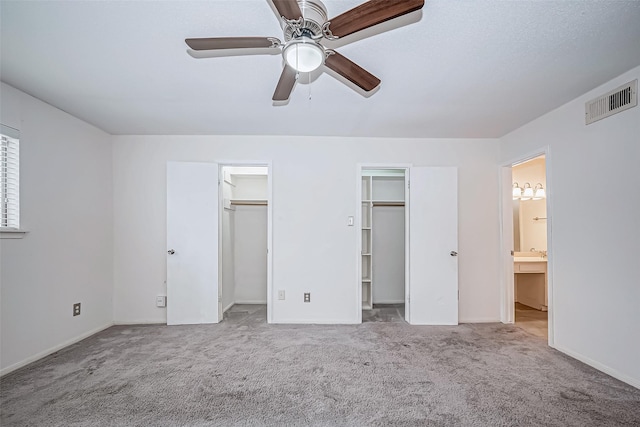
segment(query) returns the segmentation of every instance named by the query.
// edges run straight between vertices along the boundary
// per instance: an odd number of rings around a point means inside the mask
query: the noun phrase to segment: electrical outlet
[[[304,302],[306,303],[310,302],[310,293],[304,293]]]
[[[157,296],[156,299],[156,306],[159,307],[166,307],[166,296]]]
[[[77,316],[81,314],[81,303],[77,303],[73,304],[73,316]]]
[[[283,290],[279,290],[278,293],[278,300],[285,300],[285,291]]]

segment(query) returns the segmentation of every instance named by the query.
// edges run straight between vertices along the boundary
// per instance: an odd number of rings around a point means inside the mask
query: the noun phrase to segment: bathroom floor
[[[548,312],[538,310],[516,302],[515,305],[515,324],[522,329],[534,335],[548,339]]]

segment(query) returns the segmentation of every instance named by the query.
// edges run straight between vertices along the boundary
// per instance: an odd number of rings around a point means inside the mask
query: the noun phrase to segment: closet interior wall
[[[225,311],[235,304],[267,304],[267,201],[268,197],[266,167],[236,167],[224,166],[223,174],[222,255],[223,306]]]
[[[396,304],[405,302],[405,175],[404,170],[363,170],[362,183],[362,303],[363,309],[371,309],[374,304]]]

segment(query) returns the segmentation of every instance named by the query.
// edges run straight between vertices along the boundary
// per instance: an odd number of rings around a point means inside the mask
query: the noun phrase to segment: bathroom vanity
[[[514,256],[514,277],[515,301],[538,310],[546,311],[548,306],[547,277],[547,257],[538,256]]]

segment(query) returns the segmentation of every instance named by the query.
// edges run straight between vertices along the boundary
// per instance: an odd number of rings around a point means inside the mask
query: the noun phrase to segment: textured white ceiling
[[[274,36],[282,39],[281,28],[269,0],[143,1],[1,1],[1,80],[113,134],[229,134],[363,136],[386,137],[499,137],[604,82],[640,64],[640,1],[488,1],[426,0],[423,10],[336,42],[337,50],[381,79],[381,88],[367,99],[341,81],[326,73],[299,80],[287,105],[274,107],[271,98],[281,72],[282,58],[278,55],[233,56],[195,59],[188,54],[184,38],[226,36]],[[331,18],[359,4],[360,0],[324,0]]]

